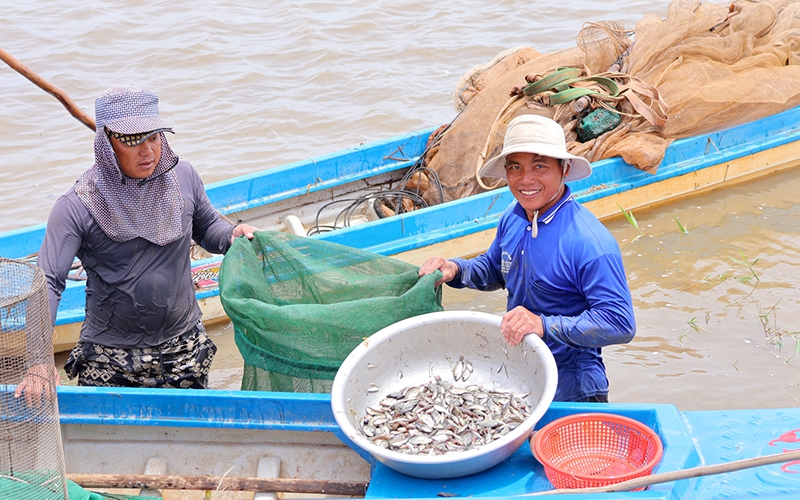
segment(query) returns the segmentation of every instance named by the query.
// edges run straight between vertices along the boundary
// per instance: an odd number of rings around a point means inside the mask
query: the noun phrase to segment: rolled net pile
[[[507,122],[520,114],[537,113],[556,119],[565,129],[569,151],[593,161],[619,156],[637,168],[655,173],[671,140],[712,132],[765,117],[800,105],[800,3],[778,0],[716,4],[682,0],[670,3],[666,19],[645,15],[631,32],[615,21],[588,22],[578,35],[576,47],[544,55],[529,47],[508,50],[483,67],[474,68],[463,77],[454,95],[454,103],[460,112],[452,123],[433,134],[424,165],[442,185],[442,191],[430,189],[423,195],[429,205],[461,198],[505,185],[503,181],[478,178],[477,171],[487,159],[500,152]],[[547,77],[561,83],[532,95],[523,92]],[[594,127],[588,138],[578,133]],[[563,72],[564,68],[577,70],[578,74]]]

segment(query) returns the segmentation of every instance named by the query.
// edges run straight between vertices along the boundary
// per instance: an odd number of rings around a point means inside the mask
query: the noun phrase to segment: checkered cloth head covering
[[[158,97],[152,91],[132,86],[116,86],[109,89],[96,99],[95,106],[96,122],[96,133],[94,142],[95,164],[78,179],[74,188],[80,199],[103,230],[112,240],[122,242],[140,237],[161,246],[177,240],[183,235],[182,220],[184,204],[177,175],[173,170],[179,159],[168,145],[164,131],[173,132],[169,124],[159,116]],[[127,140],[140,142],[155,133],[160,135],[162,152],[160,160],[151,175],[145,179],[132,179],[123,174],[110,142],[107,130],[125,136],[146,136]]]

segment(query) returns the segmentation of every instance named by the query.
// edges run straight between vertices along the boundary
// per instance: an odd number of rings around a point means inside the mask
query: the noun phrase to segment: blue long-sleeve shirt
[[[538,235],[534,238],[524,209],[516,202],[511,204],[500,219],[496,237],[487,252],[472,259],[453,259],[461,270],[448,285],[457,288],[468,287],[481,290],[492,290],[504,287],[508,290],[507,311],[521,305],[541,317],[544,329],[544,341],[552,351],[558,367],[559,380],[555,401],[576,401],[595,396],[608,394],[608,382],[601,354],[602,346],[631,342],[635,332],[635,321],[630,294],[618,244],[610,233],[589,210],[574,201],[568,186],[562,200],[538,218]]]

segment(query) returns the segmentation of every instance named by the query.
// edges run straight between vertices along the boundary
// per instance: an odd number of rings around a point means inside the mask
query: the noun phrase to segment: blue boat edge
[[[273,392],[165,389],[97,388],[62,386],[57,391],[61,425],[105,425],[112,431],[114,426],[149,426],[191,429],[229,428],[332,433],[371,465],[371,478],[366,498],[438,498],[442,492],[459,495],[505,498],[553,489],[526,443],[504,462],[486,471],[466,477],[443,480],[420,479],[400,474],[364,455],[341,434],[332,413],[329,395]],[[786,438],[800,427],[800,408],[680,412],[675,406],[667,404],[626,404],[552,403],[536,426],[537,430],[553,420],[570,414],[597,411],[622,415],[640,421],[657,432],[664,446],[664,456],[653,473],[667,472],[779,452],[786,447],[800,448],[799,440]],[[778,465],[738,471],[719,476],[696,478],[654,485],[642,492],[615,494],[614,498],[675,500],[687,498],[713,498],[701,492],[719,492],[721,487],[733,498],[742,493],[746,499],[760,491],[767,495],[800,493],[800,475],[785,465]],[[608,498],[600,494],[576,494],[568,497],[580,499]]]

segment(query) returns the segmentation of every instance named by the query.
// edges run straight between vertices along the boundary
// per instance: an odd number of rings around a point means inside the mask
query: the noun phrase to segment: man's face
[[[534,212],[537,210],[541,213],[552,207],[560,199],[564,189],[561,163],[559,159],[539,155],[531,153],[515,153],[507,155],[505,167],[509,190],[525,210],[529,220],[532,220]]]
[[[131,178],[142,179],[149,177],[153,172],[159,161],[161,156],[161,143],[160,134],[156,133],[151,136],[141,143],[135,146],[128,146],[112,136],[109,137],[113,149],[118,159],[122,172],[127,176]]]

